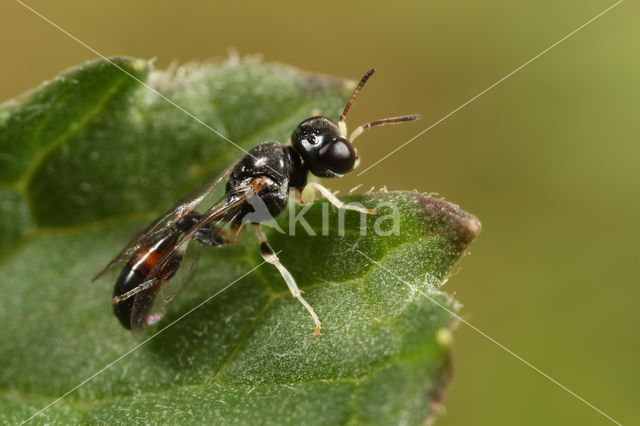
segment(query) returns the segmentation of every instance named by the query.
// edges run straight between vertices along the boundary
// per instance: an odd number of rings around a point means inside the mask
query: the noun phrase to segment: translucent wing
[[[216,220],[223,220],[226,218],[236,217],[241,208],[257,191],[254,185],[241,185],[229,192],[217,203],[204,212],[197,223],[186,233],[180,239],[167,253],[163,258],[151,271],[149,275],[152,277],[157,275],[159,271],[163,271],[175,256],[185,253],[188,244],[196,235],[199,230]]]
[[[213,192],[217,185],[221,183],[230,172],[232,168],[232,166],[213,179],[207,182],[177,203],[157,219],[137,236],[132,239],[111,262],[92,279],[95,280],[101,276],[107,271],[119,264],[126,261],[142,247],[155,237],[159,233],[164,231],[171,226],[178,220],[192,211],[208,196]]]
[[[139,292],[135,296],[131,312],[131,328],[134,333],[140,333],[149,325],[159,320],[162,316],[166,307],[165,300],[157,300],[164,286],[169,285],[169,281],[173,279],[173,272],[178,270],[188,246],[199,230],[216,220],[225,220],[225,218],[235,218],[240,209],[255,192],[253,185],[241,186],[226,194],[223,198],[208,209],[190,231],[184,234],[164,256],[149,273],[147,283],[153,284],[149,288]],[[197,265],[197,257],[196,262],[186,271],[187,275],[183,277],[171,296],[167,299],[168,303],[175,298],[189,281]]]
[[[142,332],[147,326],[157,321],[160,317],[154,320],[152,319],[150,314],[158,294],[161,288],[164,284],[164,281],[154,278],[152,280],[153,286],[135,295],[131,310],[131,331],[136,335]]]
[[[164,315],[167,309],[167,305],[177,297],[191,280],[198,265],[198,261],[204,250],[205,245],[198,252],[188,267],[182,266],[176,273],[167,280],[157,280],[157,284],[151,288],[136,295],[131,310],[131,329],[134,334],[139,334],[148,326],[158,322]],[[172,266],[178,268],[183,259],[181,254],[175,254],[171,262]]]

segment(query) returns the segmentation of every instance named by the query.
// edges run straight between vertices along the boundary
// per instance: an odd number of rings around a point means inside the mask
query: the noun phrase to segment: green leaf
[[[180,197],[244,153],[110,64],[93,62],[67,72],[28,95],[24,101],[4,105],[0,110],[0,264],[2,275],[0,314],[0,421],[14,423],[26,419],[151,336],[151,340],[110,366],[35,418],[38,423],[164,423],[201,422],[256,424],[421,423],[432,414],[433,404],[440,401],[451,375],[450,332],[456,321],[437,302],[453,312],[457,303],[439,288],[479,230],[478,220],[450,204],[411,192],[380,193],[348,199],[381,209],[378,215],[365,217],[366,235],[361,234],[360,214],[339,212],[316,201],[303,216],[317,236],[309,235],[302,222],[294,223],[294,237],[271,230],[267,235],[323,322],[323,337],[314,337],[310,315],[292,298],[274,267],[262,263],[253,235],[226,249],[207,248],[189,288],[171,306],[166,316],[139,339],[122,329],[111,313],[111,293],[115,272],[96,284],[89,280],[139,228]],[[286,140],[296,124],[317,109],[336,118],[354,85],[349,82],[312,75],[281,66],[244,62],[186,66],[173,75],[151,70],[148,61],[116,58],[117,65],[154,88],[247,150],[263,140]],[[158,335],[153,335],[253,268],[258,268]],[[278,226],[289,232],[290,212],[279,217]],[[325,219],[330,226],[326,236],[321,231]],[[344,236],[338,227],[344,217]]]

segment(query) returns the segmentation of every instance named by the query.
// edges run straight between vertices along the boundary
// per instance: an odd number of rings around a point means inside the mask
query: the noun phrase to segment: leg
[[[254,224],[254,228],[258,239],[260,243],[260,251],[264,260],[272,264],[277,268],[284,279],[293,296],[299,300],[311,315],[315,323],[315,336],[321,336],[321,324],[314,310],[304,299],[301,295],[301,292],[296,283],[295,280],[288,270],[281,264],[279,259],[267,241],[260,224]]]
[[[223,229],[214,227],[210,228],[202,228],[195,233],[194,239],[205,246],[216,247],[222,247],[236,243],[244,234],[245,228],[243,224],[239,227],[233,227],[230,229]]]
[[[314,190],[318,190],[327,200],[339,209],[351,210],[368,214],[377,214],[377,209],[368,209],[357,206],[352,206],[345,204],[340,200],[327,188],[316,182],[309,182],[299,196],[297,201],[302,204],[310,203],[316,197],[313,193]]]
[[[153,278],[143,282],[127,292],[113,298],[113,305],[117,304],[134,296],[135,295],[156,285],[161,280],[158,278]]]
[[[232,226],[228,230],[223,228],[225,220],[224,218],[219,220],[216,224],[208,224],[198,229],[192,238],[205,246],[214,247],[221,247],[233,244],[244,234],[244,227]],[[192,212],[178,220],[176,225],[182,232],[187,233],[197,226],[202,219],[202,215]],[[232,219],[227,222],[233,222],[233,217]]]
[[[200,251],[192,262],[185,275],[179,277],[178,282],[173,284],[172,287],[175,287],[174,294],[168,297],[164,296],[164,285],[161,291],[165,303],[169,303],[179,295],[190,281],[196,268],[200,257],[207,247],[223,247],[237,242],[244,233],[246,226],[234,227],[227,229],[222,229],[212,225],[199,229],[195,234],[194,239],[203,245]],[[179,264],[173,268],[173,273],[177,272]],[[173,274],[168,278],[163,278],[166,284]],[[180,256],[179,262],[182,262],[182,256]]]

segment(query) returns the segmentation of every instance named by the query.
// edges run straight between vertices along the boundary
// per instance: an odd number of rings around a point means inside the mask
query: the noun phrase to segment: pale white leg
[[[351,210],[368,214],[377,214],[377,209],[367,209],[362,207],[345,204],[339,199],[327,188],[316,182],[309,182],[305,187],[298,201],[302,204],[305,204],[313,201],[313,195],[308,195],[307,191],[317,190],[330,202],[339,209]]]
[[[288,270],[281,264],[279,259],[267,241],[260,224],[254,224],[256,235],[260,243],[260,252],[264,260],[276,266],[286,283],[293,296],[300,301],[310,314],[315,322],[315,336],[321,336],[321,324],[317,315],[314,310],[301,295],[301,291],[297,285],[294,278]]]
[[[157,284],[161,280],[157,278],[153,278],[142,283],[137,286],[131,290],[121,295],[113,297],[113,304],[116,304],[128,299],[142,291],[146,290],[152,287]]]

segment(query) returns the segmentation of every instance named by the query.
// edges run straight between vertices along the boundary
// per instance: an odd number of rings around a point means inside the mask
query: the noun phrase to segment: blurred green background
[[[343,192],[356,185],[435,192],[481,218],[484,231],[446,288],[464,304],[463,314],[467,320],[623,424],[640,424],[638,355],[640,351],[639,289],[637,240],[640,236],[640,50],[640,5],[627,0],[369,171],[324,183]],[[53,2],[29,0],[28,4],[103,54],[157,59],[157,68],[173,62],[226,57],[231,48],[243,55],[261,54],[267,62],[282,62],[310,71],[357,79],[372,65],[379,70],[350,113],[351,126],[374,118],[410,113],[422,114],[420,123],[377,130],[358,140],[363,169],[533,57],[614,3],[598,0],[549,1],[367,2],[232,2],[79,1]],[[455,373],[438,425],[492,424],[607,424],[605,418],[463,324],[455,334]],[[0,4],[0,55],[3,59],[0,100],[6,100],[95,55],[17,3],[6,0]]]

